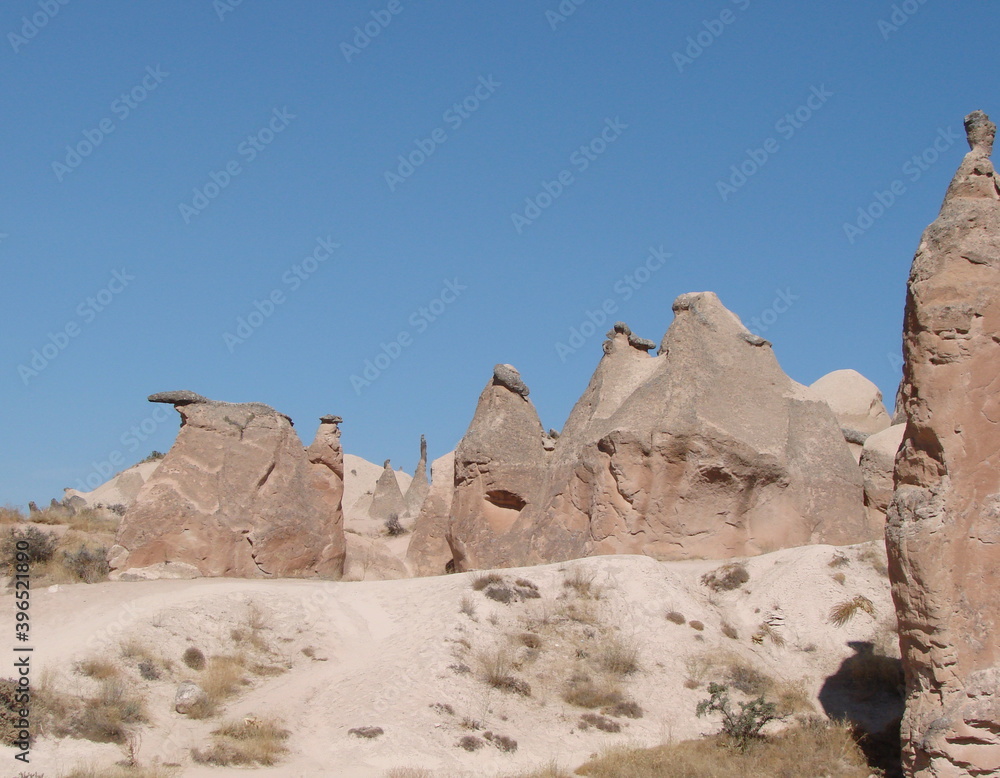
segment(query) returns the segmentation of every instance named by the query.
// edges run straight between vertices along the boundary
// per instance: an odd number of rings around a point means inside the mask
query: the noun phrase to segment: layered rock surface
[[[150,401],[172,403],[181,417],[181,428],[174,444],[123,517],[109,561],[119,576],[123,571],[154,570],[169,576],[173,566],[182,571],[193,569],[200,575],[249,577],[312,576],[339,578],[343,569],[345,546],[341,506],[343,490],[343,459],[336,417],[325,417],[309,450],[304,449],[288,417],[261,403],[218,403],[188,392],[169,392],[150,396]]]
[[[895,493],[889,509],[886,535],[893,595],[899,620],[908,702],[903,722],[904,769],[918,778],[1000,775],[1000,609],[997,594],[1000,590],[1000,187],[990,157],[996,128],[981,111],[965,117],[970,147],[950,185],[938,217],[924,233],[913,262],[908,285],[903,337],[904,363],[902,397],[907,423],[895,470]]]
[[[398,518],[405,513],[405,504],[403,495],[389,460],[385,460],[382,473],[376,483],[369,512],[371,518],[383,521],[394,515]]]
[[[456,452],[456,489],[448,538],[458,570],[556,561],[598,554],[639,553],[662,559],[722,558],[811,543],[848,544],[875,536],[864,515],[861,477],[829,405],[783,373],[767,341],[750,333],[712,292],[681,295],[674,303],[675,318],[654,358],[647,353],[652,344],[619,323],[609,334],[604,357],[557,440],[545,435],[527,395],[499,369],[481,397],[472,423]]]
[[[431,468],[431,485],[416,520],[406,553],[406,560],[413,573],[418,576],[438,575],[447,572],[447,568],[453,557],[447,538],[449,527],[454,489],[455,455],[454,450],[433,461]]]

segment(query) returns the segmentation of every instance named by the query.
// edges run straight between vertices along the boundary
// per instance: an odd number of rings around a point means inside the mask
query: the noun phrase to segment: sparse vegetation
[[[620,685],[616,682],[602,677],[596,677],[583,671],[572,674],[568,681],[562,695],[563,700],[569,704],[584,708],[595,709],[613,706],[625,701],[623,692]]]
[[[682,625],[686,623],[686,619],[683,614],[675,610],[666,613],[666,619],[671,622],[678,625]]]
[[[481,591],[491,585],[499,585],[504,583],[503,575],[493,572],[477,575],[473,580],[472,585],[472,589],[476,591]]]
[[[475,619],[476,615],[476,610],[475,605],[472,599],[466,595],[461,599],[460,611],[471,619]]]
[[[149,462],[162,460],[166,456],[164,453],[154,450],[151,453],[137,463],[138,464],[144,464]]]
[[[510,737],[493,733],[494,732],[488,731],[483,734],[484,739],[502,752],[509,753],[515,752],[518,747],[517,741]]]
[[[404,534],[408,531],[401,525],[398,514],[394,513],[390,513],[385,522],[385,532],[391,537],[397,537]]]
[[[79,737],[97,742],[124,744],[129,734],[136,725],[147,721],[144,701],[126,681],[116,677],[112,677],[101,681],[98,693],[95,697],[70,702],[72,713],[58,725],[59,729],[56,734]]]
[[[192,646],[186,649],[182,656],[182,660],[186,666],[193,670],[200,671],[205,668],[206,660],[204,654],[201,650]]]
[[[477,656],[482,676],[482,680],[494,688],[504,691],[524,696],[531,696],[531,687],[527,682],[512,675],[514,667],[514,659],[509,649],[501,648],[480,652]]]
[[[724,636],[731,639],[736,640],[738,639],[738,633],[735,627],[725,621],[721,626],[721,631]]]
[[[51,559],[55,553],[58,541],[54,533],[41,530],[33,525],[25,527],[13,527],[4,532],[0,541],[0,568],[5,572],[11,572],[17,563],[18,542],[27,542],[27,548],[19,549],[27,558],[28,565],[36,565],[47,562]]]
[[[605,715],[638,719],[643,717],[644,713],[643,708],[633,701],[623,701],[614,705],[605,707],[601,709],[601,713]]]
[[[77,766],[67,773],[62,774],[61,778],[169,778],[176,774],[176,768],[157,765],[148,766],[123,764],[112,765],[91,765]],[[30,778],[34,775],[38,778],[44,778],[40,772],[29,774],[24,774],[24,778]]]
[[[864,545],[858,556],[858,561],[869,565],[880,575],[887,578],[888,574],[887,557],[884,544],[880,542],[873,541]]]
[[[458,741],[457,746],[467,751],[472,752],[476,751],[485,746],[484,742],[481,738],[471,735],[465,735]]]
[[[846,577],[844,573],[839,572],[832,575],[831,577],[837,584],[844,585],[846,581]]]
[[[291,733],[282,727],[276,720],[267,718],[261,719],[251,716],[239,721],[227,722],[212,732],[213,742],[204,750],[192,749],[192,756],[195,762],[220,766],[251,766],[255,765],[272,766],[288,750],[284,743]]]
[[[767,622],[762,622],[755,633],[751,636],[754,643],[762,644],[765,639],[769,639],[776,647],[783,647],[787,644],[785,638],[777,631],[773,625]]]
[[[873,775],[848,726],[820,721],[812,721],[786,730],[757,743],[745,752],[725,747],[729,740],[723,736],[681,742],[652,748],[614,747],[577,769],[576,773],[594,778],[732,778],[818,778],[868,778]]]
[[[858,595],[853,598],[839,603],[832,608],[829,615],[829,619],[831,623],[838,627],[844,627],[860,610],[875,618],[876,614],[874,605],[870,599],[863,595]]]
[[[846,556],[841,553],[836,553],[831,559],[828,564],[828,566],[834,568],[844,566],[849,564],[849,560]]]
[[[618,637],[612,635],[607,638],[600,647],[597,654],[598,662],[602,669],[613,675],[626,675],[634,673],[639,669],[638,654],[638,647],[634,641],[625,641]]]
[[[85,583],[97,583],[108,579],[110,568],[107,560],[108,548],[102,545],[98,546],[90,546],[83,544],[72,550],[62,550],[62,562],[64,567],[78,580]]]
[[[19,736],[19,729],[17,725],[20,718],[19,711],[24,707],[23,702],[17,701],[18,689],[16,680],[9,678],[2,678],[0,682],[0,743],[10,747]],[[32,730],[31,735],[31,740],[35,734]]]
[[[352,728],[348,730],[348,735],[352,735],[359,738],[366,739],[374,739],[384,734],[383,728],[375,726],[364,726],[362,727]]]
[[[591,726],[602,731],[612,733],[616,733],[621,731],[621,724],[618,722],[600,715],[591,713],[587,713],[580,716],[579,728],[585,732]]]
[[[117,677],[120,671],[114,664],[105,659],[95,657],[91,657],[79,661],[75,663],[74,668],[77,673],[98,680],[102,680]]]
[[[574,590],[577,595],[582,598],[595,600],[600,599],[603,591],[603,587],[596,583],[596,574],[592,572],[588,572],[583,566],[575,566],[568,574],[563,583],[563,587]]]
[[[743,563],[730,562],[702,576],[701,582],[713,591],[718,592],[735,590],[750,580],[749,572]]]
[[[698,703],[696,710],[696,716],[701,717],[713,712],[718,713],[722,716],[722,733],[728,737],[740,751],[745,752],[753,742],[760,739],[762,729],[770,722],[778,718],[775,704],[766,701],[763,695],[749,701],[738,703],[740,707],[739,713],[734,710],[725,685],[710,683],[708,688],[709,698]]]
[[[704,630],[704,625],[702,621],[696,620],[692,620],[687,623],[693,629],[700,632]]]

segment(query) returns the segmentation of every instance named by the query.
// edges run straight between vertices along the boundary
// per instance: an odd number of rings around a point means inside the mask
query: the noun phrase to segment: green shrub
[[[745,752],[754,741],[761,739],[761,731],[766,724],[778,718],[775,704],[768,702],[761,696],[748,702],[739,702],[740,712],[734,711],[728,695],[726,686],[711,682],[708,687],[709,699],[699,702],[696,709],[696,716],[701,717],[711,712],[719,712],[723,718],[723,733],[733,741],[739,750]]]
[[[107,558],[108,549],[103,546],[92,548],[82,546],[74,551],[63,551],[63,566],[68,570],[79,580],[86,583],[95,583],[107,580],[110,570]]]

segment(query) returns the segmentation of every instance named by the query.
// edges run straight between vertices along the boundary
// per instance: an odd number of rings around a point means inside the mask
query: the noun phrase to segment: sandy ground
[[[64,691],[86,695],[96,683],[73,671],[73,662],[93,655],[119,660],[122,641],[135,640],[175,663],[172,677],[144,682],[132,668],[129,677],[147,698],[152,720],[142,731],[140,761],[180,764],[177,775],[187,778],[244,774],[244,770],[193,764],[189,749],[205,745],[218,720],[195,721],[173,711],[174,692],[181,679],[198,677],[178,660],[187,647],[196,646],[207,655],[226,652],[232,630],[246,623],[251,607],[261,610],[265,627],[261,632],[276,660],[290,669],[274,677],[258,677],[227,705],[223,718],[276,715],[292,733],[286,758],[277,766],[255,770],[259,776],[382,776],[390,767],[419,767],[441,775],[495,776],[543,766],[553,759],[570,770],[612,742],[653,745],[718,730],[717,720],[696,718],[693,710],[718,670],[710,666],[735,655],[782,682],[802,682],[817,712],[850,704],[831,684],[843,662],[893,622],[888,582],[867,555],[871,546],[813,546],[780,551],[746,561],[751,579],[737,591],[712,592],[699,578],[723,563],[716,561],[662,563],[638,556],[602,557],[501,572],[507,580],[526,579],[538,587],[540,597],[502,604],[473,589],[476,573],[417,579],[350,583],[297,580],[206,579],[68,585],[32,591],[31,609],[34,680],[44,677]],[[621,718],[618,735],[580,727],[581,710],[561,700],[568,678],[613,638],[638,647],[639,670],[620,679],[627,695],[645,710],[642,719]],[[34,747],[30,769],[55,778],[83,760],[107,765],[123,758],[119,747],[82,740],[41,738]],[[493,688],[481,679],[479,660],[497,648],[513,653],[515,675],[531,685],[530,697]],[[470,754],[456,745],[463,735],[482,735],[485,729],[515,739],[519,748],[510,754],[489,746]],[[874,602],[876,617],[861,612],[842,628],[829,623],[830,607],[859,594]],[[14,596],[0,595],[0,621],[13,635]],[[565,584],[567,577],[589,581],[600,597],[590,600]],[[871,699],[864,705],[876,726],[892,715],[892,710]],[[366,741],[347,734],[349,728],[382,726],[383,736]],[[754,642],[750,637],[766,621],[780,638]],[[671,610],[704,624],[702,630],[666,619]],[[540,636],[541,648],[530,649],[517,640],[526,631]],[[0,748],[3,764],[20,767],[13,750]],[[722,634],[724,622],[736,630],[736,640]],[[463,719],[479,722],[479,731],[463,727]],[[848,559],[838,567],[828,565],[837,555]]]

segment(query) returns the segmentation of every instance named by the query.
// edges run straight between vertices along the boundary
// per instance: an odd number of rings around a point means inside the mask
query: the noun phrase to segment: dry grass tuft
[[[497,649],[481,651],[476,656],[482,680],[494,688],[524,696],[530,696],[531,690],[529,683],[515,677],[512,673],[516,667],[512,653],[508,648],[502,647]]]
[[[471,619],[475,620],[476,614],[476,608],[473,600],[467,594],[461,598],[460,611]]]
[[[593,727],[604,732],[617,733],[621,731],[621,724],[618,722],[600,715],[591,713],[581,714],[578,726],[581,731],[586,731],[589,727]]]
[[[398,767],[389,770],[383,774],[383,778],[434,778],[433,772],[427,770],[418,768]]]
[[[666,619],[671,622],[678,625],[682,625],[686,623],[686,619],[684,615],[676,610],[672,610],[665,615]]]
[[[870,565],[879,575],[888,578],[887,554],[886,553],[884,543],[880,541],[873,541],[864,545],[858,556],[858,560],[863,563]]]
[[[616,636],[612,635],[607,637],[598,650],[597,659],[599,666],[607,672],[613,675],[627,675],[637,672],[639,668],[638,653],[638,648],[635,642],[623,640]]]
[[[71,701],[63,701],[69,709],[69,715],[58,727],[64,734],[84,738],[95,742],[124,744],[136,725],[147,721],[145,702],[126,682],[118,678],[109,678],[102,681],[97,696],[86,700],[78,707]]]
[[[832,608],[829,615],[829,619],[831,623],[838,627],[842,627],[852,620],[858,611],[862,611],[868,614],[874,618],[876,615],[874,605],[870,599],[863,595],[858,595],[851,599],[843,601]]]
[[[844,555],[840,553],[836,553],[829,562],[827,566],[834,568],[844,566],[849,564],[849,559]]]
[[[569,704],[588,709],[597,709],[616,705],[625,701],[621,686],[615,681],[600,677],[595,677],[588,673],[582,672],[577,672],[570,677],[562,694],[562,699]]]
[[[74,669],[77,673],[96,680],[105,680],[118,677],[120,673],[119,668],[108,660],[94,657],[90,657],[79,661],[74,664]]]
[[[701,582],[715,592],[735,590],[750,580],[749,572],[743,563],[730,562],[702,576]]]
[[[277,721],[269,718],[261,719],[249,716],[241,721],[227,722],[212,732],[214,740],[206,750],[192,749],[192,756],[195,762],[220,766],[250,766],[254,765],[271,766],[288,750],[284,743],[290,735],[289,731],[281,727]]]
[[[868,778],[872,773],[846,725],[813,722],[794,727],[753,746],[745,753],[727,746],[727,741],[719,736],[661,746],[649,749],[622,747],[613,748],[577,769],[576,773],[594,778],[729,778],[736,776],[743,778],[815,778],[820,775],[829,778]]]
[[[77,766],[67,773],[62,774],[60,778],[170,778],[177,774],[177,768],[170,768],[158,765],[147,766],[137,765],[103,765],[99,766],[91,764]],[[42,774],[37,774],[40,778]]]
[[[603,593],[603,587],[595,582],[596,573],[588,571],[581,566],[575,566],[567,575],[563,582],[563,587],[574,591],[581,598],[595,600],[600,599]]]
[[[738,639],[738,633],[735,627],[725,621],[721,626],[721,631],[724,636],[731,639],[736,640]]]
[[[505,582],[503,576],[494,572],[477,575],[473,580],[472,585],[472,589],[476,591],[481,591],[491,585],[501,585]]]

